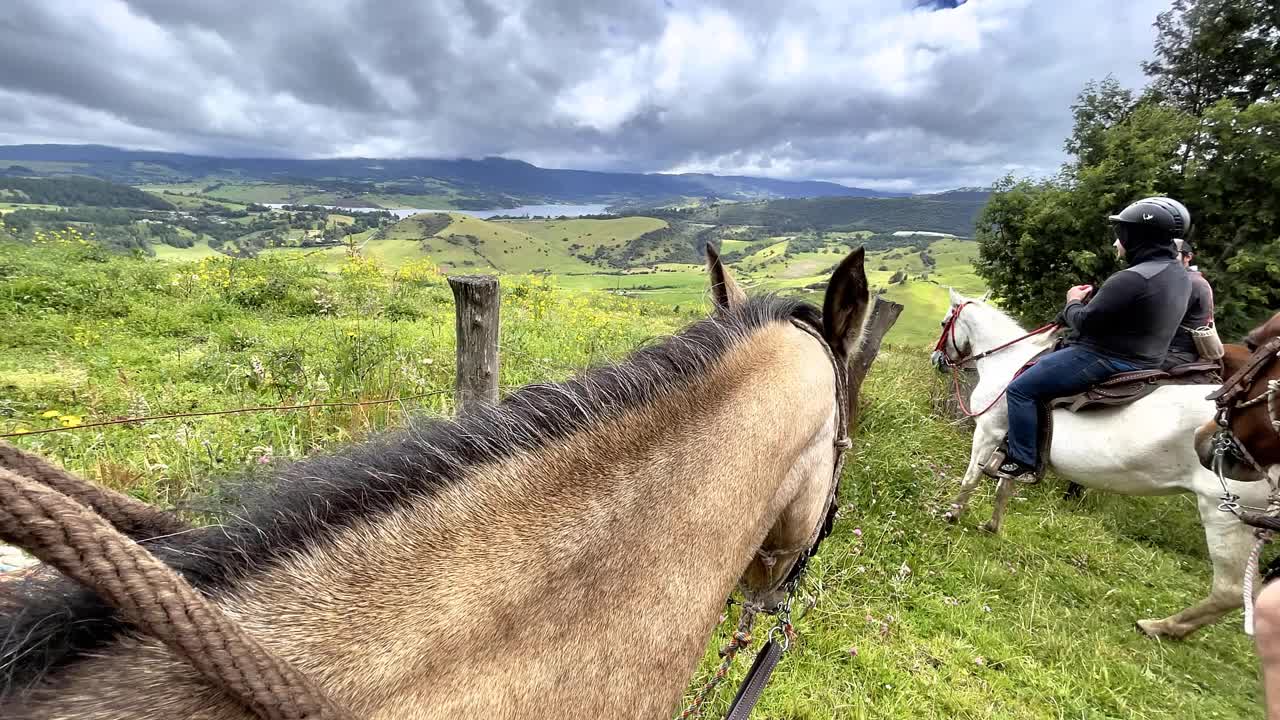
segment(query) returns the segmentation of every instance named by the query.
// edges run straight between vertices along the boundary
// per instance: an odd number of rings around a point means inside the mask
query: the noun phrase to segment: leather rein
[[[750,642],[750,628],[755,616],[760,613],[775,615],[777,619],[744,679],[726,714],[726,720],[746,720],[754,708],[784,652],[789,648],[794,632],[790,615],[793,600],[801,584],[810,559],[817,553],[823,541],[831,534],[838,511],[838,496],[845,457],[852,444],[848,434],[848,367],[832,349],[818,328],[797,318],[791,318],[794,326],[817,340],[831,363],[835,376],[836,426],[833,444],[834,460],[831,486],[821,518],[803,546],[771,550],[757,549],[756,555],[769,573],[770,582],[764,590],[753,593],[744,592],[746,597],[737,631],[721,654],[725,659],[713,678],[707,682],[679,718],[688,718],[698,715],[708,694],[724,676],[737,651]],[[771,607],[766,607],[752,600],[752,595],[769,595],[779,590],[785,590],[785,599]],[[780,580],[773,580],[779,557],[796,556]]]

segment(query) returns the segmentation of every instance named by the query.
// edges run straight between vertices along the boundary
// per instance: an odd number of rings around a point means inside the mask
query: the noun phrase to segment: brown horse
[[[298,462],[260,495],[238,502],[222,524],[144,543],[270,651],[300,670],[337,703],[359,718],[666,718],[673,714],[735,583],[752,599],[776,599],[779,582],[808,547],[829,508],[840,448],[844,365],[861,341],[869,300],[861,248],[838,265],[821,308],[776,297],[746,299],[713,251],[708,255],[716,313],[617,365],[590,370],[566,383],[526,387],[499,404],[451,422],[422,422],[333,455]],[[245,718],[250,714],[158,643],[125,625],[98,597],[64,580],[21,588],[22,612],[0,619],[0,718]]]
[[[1241,345],[1225,345],[1226,354],[1223,359],[1226,382],[1223,390],[1230,390],[1235,375],[1254,365],[1258,370],[1245,380],[1241,377],[1238,390],[1239,399],[1231,402],[1233,406],[1257,398],[1262,400],[1242,408],[1232,409],[1227,418],[1229,428],[1237,441],[1255,460],[1258,467],[1233,452],[1228,452],[1223,458],[1223,473],[1230,478],[1242,481],[1256,481],[1265,479],[1261,471],[1280,472],[1280,427],[1274,424],[1280,417],[1280,349],[1273,348],[1267,355],[1277,354],[1263,359],[1261,349],[1280,335],[1280,311],[1272,318],[1249,333]],[[1195,445],[1202,464],[1211,470],[1214,459],[1214,438],[1220,428],[1216,422],[1209,422],[1198,428],[1195,434]]]

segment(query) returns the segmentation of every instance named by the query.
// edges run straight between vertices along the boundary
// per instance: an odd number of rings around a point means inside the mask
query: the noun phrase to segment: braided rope
[[[692,701],[678,717],[678,720],[685,720],[698,716],[703,712],[705,703],[715,688],[726,678],[738,652],[749,645],[752,640],[751,629],[758,611],[752,606],[743,605],[737,627],[727,643],[718,651],[723,660],[717,669],[699,690]]]
[[[30,453],[25,452],[10,444],[0,441],[0,467],[46,486],[90,508],[129,538],[139,541],[185,531],[191,528],[174,514],[163,511],[123,494],[90,483]]]
[[[118,609],[123,618],[144,632],[154,636],[203,675],[264,720],[345,720],[351,717],[323,695],[301,673],[247,636],[216,606],[158,559],[111,527],[107,522],[77,501],[50,488],[0,468],[0,537],[15,543],[94,591]]]
[[[1263,547],[1269,540],[1269,533],[1259,532],[1246,563],[1243,587],[1244,620],[1244,633],[1249,636],[1254,636],[1254,607],[1255,603],[1253,591],[1254,577],[1257,573],[1260,554]]]

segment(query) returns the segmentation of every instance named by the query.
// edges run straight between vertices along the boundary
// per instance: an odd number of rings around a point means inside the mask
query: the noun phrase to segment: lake
[[[416,214],[430,212],[447,212],[464,214],[483,219],[497,216],[530,217],[540,216],[555,217],[563,216],[572,217],[601,214],[605,213],[606,204],[552,204],[548,205],[529,205],[510,208],[502,208],[487,210],[466,210],[411,208],[385,209],[398,218],[404,218]],[[379,208],[353,208],[328,205],[323,205],[320,207],[347,212],[366,212],[383,210]],[[287,204],[273,203],[264,203],[268,207],[279,209]]]

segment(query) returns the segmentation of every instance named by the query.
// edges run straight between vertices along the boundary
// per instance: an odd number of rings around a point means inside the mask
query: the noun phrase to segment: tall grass
[[[389,269],[366,257],[352,255],[332,274],[297,258],[234,259],[221,257],[177,265],[109,255],[69,233],[45,236],[35,245],[0,243],[0,434],[144,415],[330,401],[358,401],[425,395],[404,404],[221,416],[129,424],[17,438],[19,444],[147,500],[168,505],[205,488],[207,479],[305,455],[401,422],[409,412],[451,413],[455,322],[452,295],[443,276],[426,260]],[[567,377],[575,368],[616,359],[647,339],[673,330],[680,319],[653,306],[602,294],[560,292],[540,277],[504,277],[503,282],[500,383],[506,388]]]

